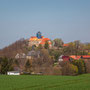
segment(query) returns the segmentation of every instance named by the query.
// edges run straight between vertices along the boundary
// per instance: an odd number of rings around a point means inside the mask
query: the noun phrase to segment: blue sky
[[[38,31],[41,31],[44,36],[49,38],[53,40],[53,39],[58,38],[62,38],[62,39],[65,43],[70,42],[76,40],[80,40],[83,42],[90,42],[90,0],[0,0],[0,48],[2,48],[12,43],[21,38],[29,38],[32,36],[36,35],[37,30]]]

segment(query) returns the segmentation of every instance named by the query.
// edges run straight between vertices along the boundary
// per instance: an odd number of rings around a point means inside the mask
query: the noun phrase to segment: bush
[[[53,69],[53,75],[62,75],[61,67],[57,65],[58,66],[54,66]]]
[[[78,74],[81,74],[86,73],[86,68],[84,60],[73,60],[72,63],[73,64],[77,66],[78,68]]]
[[[68,62],[63,62],[62,65],[62,75],[77,75],[78,74],[78,70],[77,66],[74,65]]]

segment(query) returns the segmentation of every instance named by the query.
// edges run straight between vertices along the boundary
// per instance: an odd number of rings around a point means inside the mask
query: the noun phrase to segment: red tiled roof
[[[62,46],[66,47],[70,45],[69,44],[65,44]]]
[[[45,42],[51,40],[49,38],[45,38],[41,41]]]
[[[71,55],[70,58],[72,58],[76,60],[78,60],[82,57],[84,59],[90,59],[90,55],[81,55],[77,56],[75,55]]]
[[[90,55],[84,55],[81,57],[86,58],[90,58]]]
[[[81,57],[82,56],[71,55],[70,58],[72,58],[76,60],[80,59]]]
[[[43,38],[41,43],[39,44],[45,44],[45,42],[51,40],[48,38]],[[49,44],[51,44],[50,42]]]

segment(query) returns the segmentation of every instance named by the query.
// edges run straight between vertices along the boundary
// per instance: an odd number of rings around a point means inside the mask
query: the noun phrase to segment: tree
[[[90,73],[90,60],[86,61],[85,60],[86,72],[86,73]]]
[[[90,50],[90,43],[89,43],[85,45],[85,49],[86,49]]]
[[[84,44],[83,44],[78,40],[73,42],[67,43],[70,44],[66,47],[63,47],[63,53],[66,55],[84,55],[87,54],[85,55],[89,54],[87,53],[83,50],[84,46]]]
[[[53,65],[54,62],[49,55],[48,50],[46,49],[41,49],[40,52],[41,52],[41,56],[38,58],[34,58],[32,61],[32,68],[35,73],[40,73],[41,72],[46,75],[48,72],[49,74],[49,71]]]
[[[15,58],[14,63],[16,66],[19,66],[19,61],[16,59]]]
[[[77,66],[78,68],[78,74],[81,74],[86,73],[86,68],[84,60],[80,59],[82,60],[74,60],[73,59],[72,64]]]
[[[62,51],[61,50],[57,50],[51,49],[50,51],[49,49],[49,54],[52,56],[54,56],[56,62],[57,62],[60,55],[62,55]]]
[[[12,63],[11,59],[9,59],[5,57],[6,58],[2,58],[1,65],[1,74],[7,74],[7,71],[9,71],[13,70]]]
[[[49,46],[48,41],[46,41],[44,47],[45,49],[49,49]]]
[[[51,68],[53,68],[53,75],[62,75],[62,73],[60,65],[57,65]]]
[[[63,40],[58,38],[53,40],[54,44],[54,46],[59,48],[63,46],[64,42],[62,41]]]
[[[62,68],[62,75],[77,75],[78,73],[78,67],[68,62],[63,62],[59,63]]]
[[[75,45],[75,46],[78,50],[80,47],[80,42],[81,41],[78,40],[74,41]]]
[[[39,44],[38,49],[42,49],[43,48],[41,44]]]
[[[28,59],[25,65],[25,67],[26,71],[30,73],[31,71],[31,66],[32,68],[30,61]]]
[[[63,54],[66,55],[75,55],[76,53],[75,44],[72,42],[70,42],[68,46],[63,48]]]
[[[4,48],[0,51],[0,56],[2,57],[15,58],[16,54],[19,53],[24,53],[22,52],[27,53],[28,51],[29,50],[25,47],[28,47],[28,40],[21,39],[12,44]]]

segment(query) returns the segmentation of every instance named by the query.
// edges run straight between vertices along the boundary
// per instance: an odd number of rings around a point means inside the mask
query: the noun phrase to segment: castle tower
[[[39,39],[43,38],[42,37],[41,32],[40,31],[36,33],[36,37]]]

